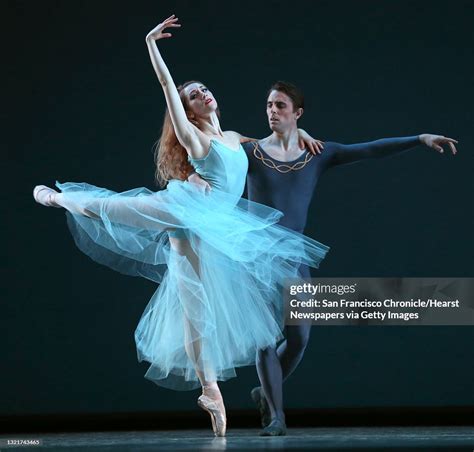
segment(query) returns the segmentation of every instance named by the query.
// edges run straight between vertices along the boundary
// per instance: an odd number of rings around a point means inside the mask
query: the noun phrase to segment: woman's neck
[[[197,127],[205,134],[209,136],[219,136],[223,137],[223,132],[220,126],[219,120],[216,114],[214,112],[210,117],[206,118],[198,119]]]

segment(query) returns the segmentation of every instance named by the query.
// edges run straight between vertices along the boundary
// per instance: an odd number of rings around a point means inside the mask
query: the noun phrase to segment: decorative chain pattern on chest
[[[264,157],[262,153],[258,148],[258,143],[255,143],[253,153],[254,157],[261,161],[264,165],[281,173],[287,173],[287,172],[300,170],[305,167],[307,163],[309,163],[312,159],[314,155],[309,152],[307,152],[303,161],[300,161],[291,165],[287,164],[276,164],[271,160]]]

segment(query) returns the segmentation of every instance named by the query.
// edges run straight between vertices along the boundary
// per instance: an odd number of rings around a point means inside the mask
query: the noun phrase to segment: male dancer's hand
[[[208,194],[212,189],[211,185],[205,180],[201,178],[199,174],[195,172],[188,177],[188,182],[204,192],[206,194]]]
[[[300,148],[303,149],[307,148],[313,155],[320,154],[324,146],[324,142],[316,139],[309,135],[306,131],[302,129],[298,129],[298,143]]]
[[[453,155],[457,154],[457,150],[454,144],[459,142],[454,139],[438,135],[428,134],[421,134],[419,137],[420,141],[427,146],[436,150],[441,153],[445,152],[444,151],[443,146],[448,145],[451,150]]]

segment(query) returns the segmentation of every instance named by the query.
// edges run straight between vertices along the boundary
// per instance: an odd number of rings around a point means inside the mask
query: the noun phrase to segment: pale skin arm
[[[203,135],[188,119],[175,84],[167,67],[160,53],[155,41],[172,37],[170,32],[165,33],[164,29],[180,27],[178,19],[173,14],[149,32],[146,37],[146,42],[152,64],[163,90],[175,132],[179,142],[187,151],[191,157],[199,157],[207,146],[201,135]]]
[[[204,134],[195,127],[188,119],[172,77],[154,41],[171,37],[171,33],[164,33],[165,28],[180,27],[176,18],[172,15],[149,32],[146,39],[151,61],[163,90],[178,140],[192,157],[196,157],[190,150],[202,153],[204,148],[208,148],[203,138]],[[93,218],[98,218],[93,209],[100,208],[104,203],[110,211],[110,219],[115,222],[133,226],[142,226],[152,228],[153,226],[143,222],[143,218],[132,213],[134,209],[144,213],[151,218],[156,217],[173,224],[174,220],[164,209],[162,213],[156,206],[150,206],[141,199],[129,199],[128,203],[123,203],[123,199],[103,199],[99,198],[87,200],[87,207],[68,196],[44,186],[36,186],[33,195],[36,201],[46,206],[63,207],[73,213],[81,214]]]
[[[188,182],[195,186],[201,190],[204,191],[205,194],[209,193],[212,189],[211,185],[196,172],[194,172],[188,176]]]
[[[320,140],[316,139],[309,135],[306,131],[302,129],[298,129],[298,138],[299,146],[302,150],[306,147],[313,155],[320,154],[324,147],[324,142]]]

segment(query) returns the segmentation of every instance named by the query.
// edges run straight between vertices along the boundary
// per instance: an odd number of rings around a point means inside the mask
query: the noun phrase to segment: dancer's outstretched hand
[[[173,13],[173,15],[169,17],[159,24],[147,34],[146,39],[150,39],[157,40],[171,37],[173,35],[170,33],[164,33],[165,28],[178,27],[182,26],[177,22],[178,20]]]
[[[430,134],[421,134],[420,137],[421,142],[427,146],[436,150],[441,153],[445,152],[444,151],[443,146],[448,145],[451,150],[453,155],[457,154],[457,150],[455,146],[458,142],[457,140],[443,136]]]
[[[324,146],[324,142],[316,139],[309,135],[306,131],[302,129],[298,129],[298,141],[300,149],[305,149],[305,146],[313,155],[320,154]]]

